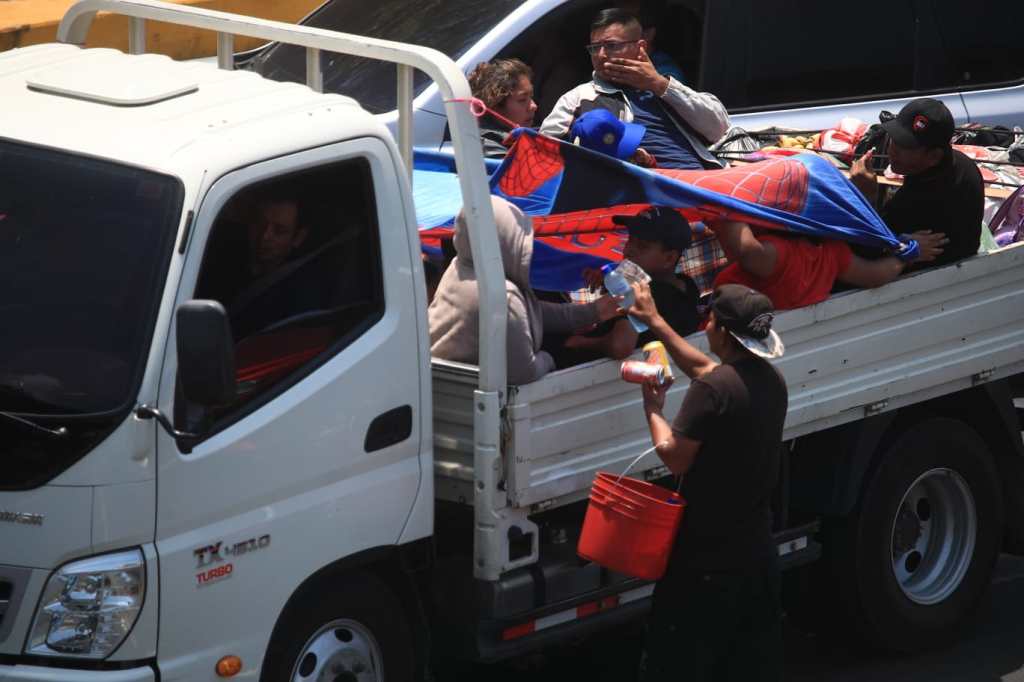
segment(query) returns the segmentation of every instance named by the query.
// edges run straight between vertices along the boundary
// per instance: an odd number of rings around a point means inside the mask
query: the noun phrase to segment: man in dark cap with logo
[[[720,358],[721,364],[680,338],[662,319],[646,286],[636,284],[637,302],[628,312],[647,323],[691,382],[677,417],[670,423],[662,413],[668,386],[650,382],[643,386],[644,409],[657,454],[673,473],[683,476],[681,491],[688,504],[665,576],[656,584],[641,679],[647,682],[666,680],[780,680],[782,656],[780,586],[777,549],[772,536],[771,496],[777,479],[788,393],[783,377],[768,360],[782,356],[784,344],[771,327],[773,308],[769,298],[743,285],[726,284],[713,291],[706,334],[711,352]]]
[[[895,233],[909,233],[924,230],[945,234],[948,241],[942,254],[927,265],[934,266],[944,265],[975,254],[979,247],[984,208],[984,190],[981,175],[975,163],[950,145],[954,131],[954,121],[951,112],[941,101],[930,98],[920,98],[907,103],[896,117],[882,124],[890,139],[888,149],[891,167],[894,172],[905,176],[904,184],[880,212],[888,225]],[[870,201],[876,201],[878,189],[877,179],[869,164],[873,154],[869,151],[852,165],[850,179]]]
[[[637,265],[652,279],[649,286],[652,298],[669,327],[682,337],[697,331],[699,293],[698,288],[691,278],[676,271],[681,254],[691,244],[691,229],[689,223],[679,212],[669,208],[653,206],[635,215],[613,216],[613,222],[628,228],[628,236],[622,255]],[[570,336],[564,346],[573,354],[566,364],[574,364],[602,357],[623,359],[632,354],[635,349],[655,339],[651,330],[638,334],[624,316],[602,324],[591,334]],[[600,270],[586,272],[587,280],[595,287],[601,282]]]

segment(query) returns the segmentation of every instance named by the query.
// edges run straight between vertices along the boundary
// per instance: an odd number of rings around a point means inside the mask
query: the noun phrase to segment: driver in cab
[[[290,316],[322,307],[323,282],[315,268],[304,267],[310,259],[299,254],[310,232],[303,223],[299,203],[291,197],[272,196],[258,199],[244,226],[245,258],[231,258],[216,265],[222,272],[213,274],[219,281],[213,288],[215,298],[223,303],[230,317],[233,333],[236,339],[244,338]]]

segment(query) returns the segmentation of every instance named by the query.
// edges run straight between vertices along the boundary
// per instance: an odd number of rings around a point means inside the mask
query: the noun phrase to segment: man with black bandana
[[[662,414],[668,386],[651,381],[643,385],[644,408],[656,452],[671,472],[684,477],[680,488],[687,505],[665,576],[656,584],[641,676],[644,682],[675,680],[775,681],[781,678],[781,621],[779,560],[772,534],[771,496],[777,479],[788,393],[782,375],[766,360],[783,355],[783,342],[771,328],[773,308],[769,298],[743,285],[727,284],[714,289],[706,332],[711,352],[721,358],[720,364],[685,341],[660,317],[647,285],[636,285],[636,304],[627,312],[647,323],[679,367],[692,380],[678,414],[671,424]]]
[[[923,267],[945,265],[975,254],[979,248],[984,209],[984,189],[981,175],[975,163],[950,145],[954,131],[954,121],[951,112],[940,100],[922,98],[909,102],[896,117],[882,124],[890,139],[888,150],[892,171],[905,176],[904,183],[882,210],[881,215],[890,228],[898,234],[929,230],[935,233],[944,233],[948,241],[941,255]],[[852,164],[850,179],[870,201],[876,201],[878,189],[877,177],[870,167],[871,151]]]

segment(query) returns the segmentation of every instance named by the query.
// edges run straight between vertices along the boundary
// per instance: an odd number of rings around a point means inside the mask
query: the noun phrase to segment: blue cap
[[[616,157],[621,160],[627,160],[636,152],[646,131],[645,125],[620,121],[611,111],[598,108],[586,112],[575,120],[570,131],[570,139],[577,140],[582,147]]]

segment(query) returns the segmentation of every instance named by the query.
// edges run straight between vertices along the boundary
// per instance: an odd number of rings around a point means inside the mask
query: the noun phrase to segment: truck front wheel
[[[982,439],[964,423],[949,419],[935,418],[916,424],[889,448],[867,486],[855,519],[848,526],[839,568],[846,605],[864,635],[887,649],[912,652],[944,646],[954,641],[987,589],[998,552],[1003,520],[1001,491],[989,453]]]
[[[326,587],[310,591],[290,605],[275,628],[260,678],[263,682],[310,682],[322,680],[341,680],[355,682],[407,682],[414,679],[415,665],[411,633],[401,604],[382,582],[368,575],[347,575]]]

